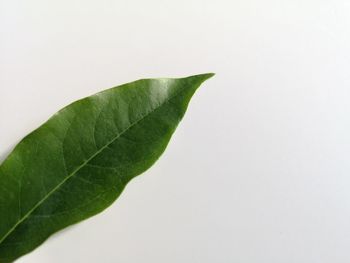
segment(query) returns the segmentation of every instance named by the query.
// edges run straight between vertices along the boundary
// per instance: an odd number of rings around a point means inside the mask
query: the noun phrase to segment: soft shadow
[[[14,148],[16,144],[13,144],[7,148],[3,149],[1,149],[0,154],[0,165],[3,162],[12,151]]]
[[[49,238],[50,239],[55,239],[61,236],[62,235],[63,235],[67,232],[68,232],[78,224],[76,223],[77,224],[73,224],[64,228],[65,229],[62,229],[52,234]]]

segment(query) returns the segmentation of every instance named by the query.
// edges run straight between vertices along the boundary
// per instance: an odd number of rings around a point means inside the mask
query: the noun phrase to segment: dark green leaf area
[[[213,74],[204,74],[180,79],[145,79],[122,85],[96,94],[73,103],[57,113],[44,124],[21,141],[0,167],[0,262],[10,262],[31,251],[38,246],[54,233],[72,224],[79,222],[104,210],[117,198],[131,179],[148,169],[162,154],[178,124],[184,115],[191,97],[203,81]]]

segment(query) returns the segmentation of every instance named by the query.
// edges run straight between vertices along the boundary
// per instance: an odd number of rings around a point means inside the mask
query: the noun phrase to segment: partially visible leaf
[[[156,161],[166,148],[170,138],[184,114],[192,96],[201,83],[214,74],[203,74],[179,79],[143,79],[104,91],[78,101],[62,109],[36,130],[24,138],[16,147],[0,167],[0,263],[10,262],[31,251],[41,244],[51,235],[59,230],[99,213],[111,204],[119,195],[130,180],[146,170]]]

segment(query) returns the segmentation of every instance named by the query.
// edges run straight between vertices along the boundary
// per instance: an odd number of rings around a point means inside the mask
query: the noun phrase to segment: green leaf
[[[182,118],[192,96],[201,83],[214,74],[203,74],[179,79],[144,79],[109,89],[75,102],[59,111],[40,127],[24,138],[0,166],[0,263],[11,262],[34,249],[46,240],[52,234],[66,227],[99,213],[109,206],[121,193],[128,182],[134,177],[148,169],[162,154],[179,122]]]

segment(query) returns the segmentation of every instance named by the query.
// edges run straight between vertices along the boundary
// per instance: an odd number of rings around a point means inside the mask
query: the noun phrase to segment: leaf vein
[[[151,114],[162,106],[166,104],[172,99],[178,96],[182,91],[181,89],[179,92],[178,92],[174,95],[163,102],[159,104],[149,111],[142,115],[136,120],[123,130],[115,137],[98,150],[97,150],[95,154],[94,154],[86,160],[80,165],[60,183],[56,186],[47,194],[30,210],[15,224],[13,226],[0,240],[0,246],[6,238],[25,220],[44,202],[53,194],[66,182],[72,177],[81,169],[93,159],[97,156],[112,144],[126,132],[130,129],[136,125],[149,115]]]

